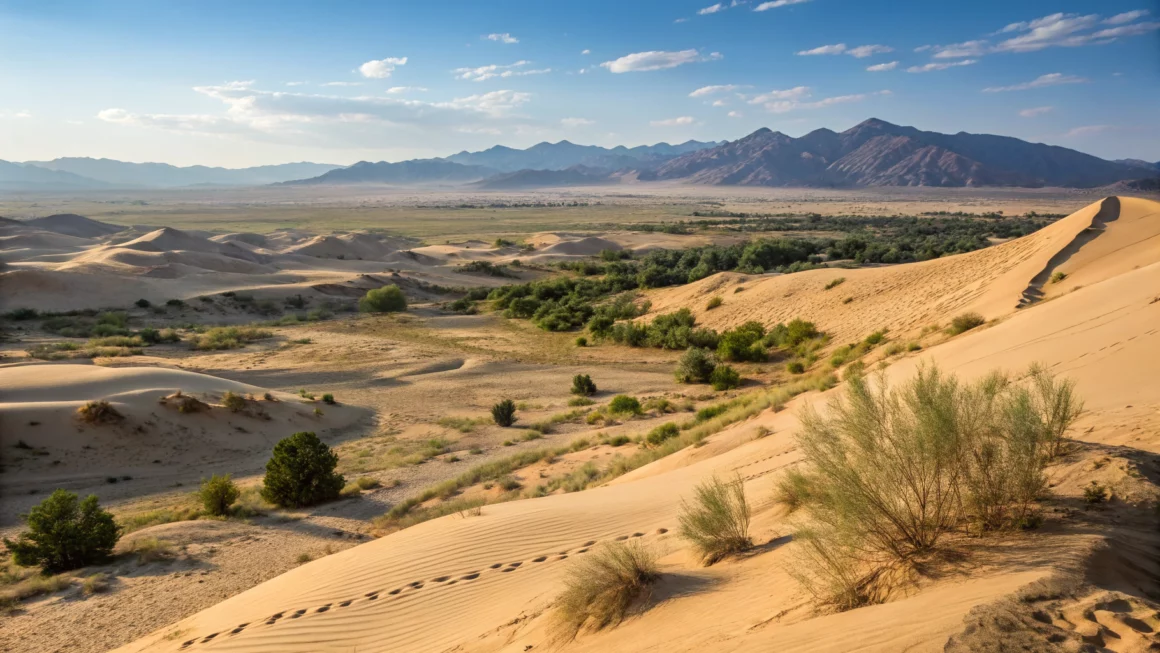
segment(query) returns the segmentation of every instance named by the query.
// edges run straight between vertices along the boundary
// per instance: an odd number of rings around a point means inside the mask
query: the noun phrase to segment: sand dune
[[[217,243],[205,237],[165,227],[118,245],[120,248],[151,252],[182,251],[209,253],[260,263],[264,258],[232,243]]]
[[[120,232],[125,229],[119,226],[101,222],[75,214],[57,214],[25,221],[25,224],[35,228],[60,234],[83,238],[98,238]]]
[[[556,645],[574,651],[939,651],[974,606],[989,603],[1045,576],[1087,568],[1088,582],[1117,584],[1155,563],[1148,558],[1156,543],[1093,564],[1105,536],[1087,531],[1032,535],[1010,543],[982,542],[972,574],[929,580],[893,602],[818,618],[785,570],[794,526],[771,501],[772,483],[779,472],[800,458],[792,439],[800,406],[822,399],[804,394],[779,413],[768,411],[717,434],[705,448],[682,451],[599,489],[489,506],[477,517],[452,516],[427,522],[303,566],[127,646],[121,651],[519,651],[553,649],[549,609],[569,560],[608,540],[638,539],[661,552],[664,575],[657,607],[617,628]],[[969,379],[998,367],[1014,370],[1039,361],[1075,380],[1089,410],[1081,424],[1084,442],[1160,453],[1160,378],[1154,367],[1160,356],[1160,253],[1143,254],[1155,225],[1155,203],[1124,201],[1120,214],[1060,264],[1093,281],[1057,298],[1015,309],[1031,281],[1091,225],[1101,206],[1097,203],[1036,234],[992,249],[936,261],[871,270],[818,272],[743,281],[736,275],[722,275],[653,297],[670,311],[685,301],[699,311],[706,298],[728,287],[725,304],[704,319],[715,326],[759,318],[767,322],[802,315],[841,337],[884,326],[902,332],[968,309],[1008,318],[893,364],[887,374],[902,379],[927,360]],[[696,565],[675,532],[679,499],[710,474],[741,474],[755,507],[754,533],[763,545],[757,555],[707,569]],[[746,440],[759,425],[774,433],[718,453],[712,443],[721,439]],[[1056,470],[1056,493],[1078,494],[1067,467]],[[1140,267],[1126,270],[1114,251],[1128,251]],[[835,290],[821,290],[826,281],[843,274],[849,279]],[[853,306],[841,304],[843,296],[858,296]]]

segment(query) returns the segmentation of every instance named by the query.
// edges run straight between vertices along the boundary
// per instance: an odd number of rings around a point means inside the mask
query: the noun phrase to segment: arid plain
[[[1084,191],[979,189],[774,190],[625,185],[509,193],[368,188],[86,193],[85,197],[12,193],[0,201],[0,324],[1,532],[11,537],[21,529],[19,516],[57,488],[98,496],[126,528],[113,563],[64,575],[52,588],[8,599],[0,623],[0,651],[446,651],[609,650],[990,651],[1005,639],[1031,650],[1149,651],[1160,647],[1160,512],[1160,202]],[[993,533],[955,532],[938,556],[885,572],[866,604],[844,611],[815,599],[792,573],[802,518],[776,499],[778,482],[804,462],[797,436],[806,407],[824,411],[855,364],[899,385],[932,363],[968,382],[999,368],[1020,377],[1033,362],[1074,383],[1085,409],[1067,435],[1069,447],[1046,468],[1050,490],[1037,500],[1037,528]],[[688,282],[628,291],[642,325],[682,309],[720,333],[754,320],[767,329],[802,318],[824,335],[801,361],[773,351],[767,360],[738,362],[741,386],[721,391],[673,378],[681,351],[621,344],[582,329],[553,331],[495,309],[479,290],[582,275],[585,265],[642,260],[654,251],[737,245],[764,238],[844,239],[848,230],[776,228],[776,224],[810,217],[855,219],[1043,220],[1028,235],[985,238],[987,246],[937,258],[889,264],[818,257],[798,272],[721,270]],[[647,600],[618,626],[560,637],[554,615],[570,566],[617,540],[641,543],[656,555],[660,576]],[[256,493],[273,444],[296,431],[312,431],[335,449],[348,486],[342,499],[308,509],[279,509]],[[752,550],[704,567],[678,532],[683,499],[711,477],[741,477],[752,511]],[[237,512],[227,519],[204,518],[193,492],[203,477],[229,472],[243,489]],[[390,283],[407,295],[406,312],[367,315],[355,309],[365,292]],[[508,429],[494,424],[489,409],[503,398],[516,402],[518,421]],[[92,401],[109,401],[118,417],[90,424],[76,411]],[[571,392],[572,379],[589,374],[599,389],[586,400]],[[617,415],[607,404],[619,394],[638,399],[640,411]],[[662,447],[645,437],[671,422],[681,433]],[[973,313],[986,322],[953,335],[952,318]],[[168,337],[133,342],[145,328]],[[228,409],[225,392],[247,399]]]

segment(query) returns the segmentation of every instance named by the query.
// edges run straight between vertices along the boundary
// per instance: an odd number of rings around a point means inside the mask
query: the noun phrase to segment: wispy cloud
[[[890,62],[872,65],[866,68],[867,71],[874,72],[890,71],[895,69],[899,63],[898,61],[892,61]]]
[[[1052,73],[1043,75],[1029,82],[1006,86],[984,88],[983,92],[993,93],[997,92],[1018,91],[1053,86],[1088,82],[1089,80],[1085,78],[1073,75],[1067,75],[1060,73]]]
[[[759,12],[777,8],[809,2],[811,0],[775,0],[771,1],[763,2],[754,7],[754,10]]]
[[[809,87],[800,86],[783,90],[776,90],[760,94],[748,99],[748,104],[759,105],[773,113],[786,113],[797,110],[806,109],[819,109],[839,104],[859,102],[872,97],[890,95],[892,91],[884,90],[875,92],[828,97],[818,100],[811,100],[812,92]]]
[[[1108,43],[1118,38],[1141,35],[1160,29],[1160,22],[1134,22],[1149,14],[1145,9],[1118,14],[1106,19],[1097,14],[1084,15],[1061,13],[1052,14],[1031,21],[1012,23],[999,30],[998,34],[1019,34],[995,45],[994,52],[1030,52],[1052,47],[1075,47]],[[1115,26],[1110,28],[1096,29],[1101,24]]]
[[[720,53],[714,52],[702,56],[696,48],[679,51],[652,51],[629,54],[614,60],[599,64],[613,73],[652,71],[672,68],[685,64],[697,62],[718,60],[724,58]]]
[[[519,39],[513,36],[509,33],[494,33],[483,36],[482,38],[487,40],[504,43],[505,44],[514,44],[519,43]]]
[[[719,2],[713,5],[701,9],[696,13],[699,15],[705,15],[717,13],[723,11],[727,8],[724,4]]]
[[[27,110],[17,110],[19,111],[4,112],[0,112],[0,119],[27,119],[33,117],[33,114]]]
[[[954,67],[973,65],[978,61],[970,59],[952,62],[933,62],[922,65],[908,67],[906,72],[913,73],[922,73],[943,70]]]
[[[551,68],[537,69],[525,69],[524,67],[533,63],[522,59],[512,64],[504,65],[495,64],[473,68],[458,68],[453,71],[457,79],[479,82],[495,78],[507,78],[551,73]]]
[[[1134,10],[1115,15],[1103,21],[1105,24],[1114,25],[1119,25],[1132,22],[1149,14],[1149,10]]]
[[[321,84],[321,86],[328,87],[354,87],[361,86],[364,84],[361,82],[337,81],[328,82]]]
[[[744,117],[742,112],[736,111],[729,111],[727,114],[728,117],[735,118],[740,118]]]
[[[947,45],[933,46],[934,51],[933,58],[940,59],[951,58],[980,57],[987,53],[990,44],[985,40],[973,40],[960,43]]]
[[[694,123],[694,118],[690,116],[682,116],[674,118],[660,120],[650,121],[650,125],[656,127],[686,126]]]
[[[893,48],[883,45],[874,44],[858,46],[850,48],[845,43],[837,43],[839,44],[826,45],[807,50],[799,51],[795,54],[802,56],[833,55],[846,54],[858,58],[866,58],[878,54],[893,52]]]
[[[1025,118],[1030,118],[1040,116],[1052,111],[1054,107],[1050,106],[1044,106],[1040,107],[1037,107],[1020,110],[1018,115]]]
[[[1064,138],[1080,137],[1093,135],[1106,132],[1114,128],[1110,125],[1098,124],[1100,125],[1089,125],[1076,127],[1063,134]]]
[[[409,86],[397,86],[389,88],[385,91],[388,94],[401,94],[411,92],[425,92],[429,89],[423,87]]]
[[[292,81],[284,83],[286,86],[291,87],[306,85],[309,82],[303,81]]]
[[[566,127],[578,127],[594,125],[595,121],[586,118],[568,117],[560,120],[561,124]]]
[[[392,57],[387,59],[369,61],[363,64],[359,67],[359,71],[364,77],[374,79],[384,79],[389,78],[396,67],[405,65],[409,61],[407,57],[396,58]]]
[[[689,97],[702,97],[722,93],[732,92],[747,87],[740,85],[726,84],[728,85],[713,85],[701,87],[689,93]]]
[[[585,49],[581,51],[582,56],[583,55],[588,55],[592,52],[591,51],[590,49]]]

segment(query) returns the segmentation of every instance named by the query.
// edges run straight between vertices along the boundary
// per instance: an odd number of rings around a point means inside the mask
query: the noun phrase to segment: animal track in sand
[[[313,609],[309,608],[277,612],[260,623],[265,626],[275,625],[289,613],[288,619],[298,619],[311,614],[319,614],[331,611],[332,607],[344,608],[364,599],[368,602],[378,600],[383,593],[389,597],[400,597],[406,588],[416,592],[425,588],[425,581],[414,581],[401,587],[387,591],[379,590],[368,592],[357,598],[348,599],[335,603],[328,603]],[[599,540],[588,540],[576,550],[566,549],[556,554],[539,555],[529,560],[533,563],[540,563],[565,560],[571,555],[579,555],[588,552],[592,546],[597,544]],[[442,575],[431,579],[430,583],[438,583],[440,587],[447,587],[455,584],[479,579],[486,571],[475,570],[457,577],[453,575]],[[511,573],[525,567],[525,561],[516,561],[508,563],[495,563],[489,566],[488,570],[503,573]],[[220,635],[220,631],[201,637],[195,637],[184,642],[180,648],[185,649],[199,643],[209,643]],[[647,536],[642,532],[614,537],[611,541],[621,542]],[[239,634],[251,626],[253,622],[245,622],[228,631],[230,636]],[[661,535],[668,533],[669,529],[661,527],[650,534]]]

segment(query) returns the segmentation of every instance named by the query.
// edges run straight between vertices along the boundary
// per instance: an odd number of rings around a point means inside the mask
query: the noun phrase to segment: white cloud
[[[1121,37],[1136,36],[1145,34],[1160,29],[1160,22],[1143,22],[1100,30],[1090,35],[1098,42],[1102,42],[1106,39],[1113,39]]]
[[[1082,137],[1102,133],[1113,129],[1113,127],[1109,125],[1089,125],[1074,128],[1062,135],[1067,138],[1076,137]]]
[[[1053,107],[1049,106],[1038,107],[1030,108],[1019,111],[1019,116],[1027,118],[1036,117],[1047,113],[1053,110]]]
[[[873,55],[893,52],[893,48],[882,45],[875,44],[871,45],[866,45],[850,48],[846,53],[857,58],[865,58]]]
[[[953,67],[972,65],[978,62],[972,58],[960,61],[952,62],[933,62],[918,66],[914,66],[907,68],[907,72],[912,73],[921,73],[933,71],[944,70]]]
[[[919,53],[927,51],[932,49],[936,46],[930,45],[924,45],[916,47],[913,51],[916,53]]]
[[[992,87],[984,88],[983,92],[993,93],[994,92],[1017,91],[1052,86],[1088,82],[1089,80],[1082,77],[1071,75],[1065,75],[1061,73],[1053,73],[1043,75],[1030,82],[1000,87]]]
[[[768,111],[774,113],[783,113],[803,109],[819,109],[838,104],[857,102],[876,96],[890,95],[891,91],[883,90],[875,92],[830,97],[817,100],[808,100],[812,95],[810,87],[800,86],[789,89],[772,91],[767,93],[760,94],[748,100],[749,104],[760,105]]]
[[[673,21],[676,24],[683,23],[688,21],[688,18],[678,18]]]
[[[286,82],[285,85],[289,87],[300,86],[305,85],[309,82],[303,81],[293,81],[289,82]]]
[[[987,53],[989,46],[988,40],[973,40],[961,43],[948,45],[932,46],[936,51],[933,57],[937,59],[952,58],[977,57],[982,56]]]
[[[322,84],[322,86],[327,87],[355,87],[364,85],[362,82],[335,81],[333,82],[327,82]]]
[[[682,116],[674,118],[661,120],[651,121],[649,125],[656,127],[687,126],[694,123],[694,118],[690,116]]]
[[[702,97],[719,93],[725,93],[734,91],[745,87],[738,85],[729,84],[727,85],[715,85],[705,86],[692,91],[689,95],[689,97]]]
[[[407,86],[397,86],[388,88],[385,92],[388,94],[401,94],[411,92],[425,92],[429,89],[423,87]]]
[[[857,58],[866,58],[877,54],[893,52],[893,48],[888,46],[875,44],[858,46],[850,48],[844,43],[838,43],[838,44],[826,45],[807,50],[799,51],[795,54],[801,56],[832,55],[847,54]]]
[[[1103,21],[1105,24],[1114,25],[1119,25],[1132,22],[1149,14],[1149,10],[1134,10],[1115,15]]]
[[[811,0],[772,0],[774,1],[763,2],[757,5],[754,9],[754,11],[764,11],[775,8],[805,3]]]
[[[721,107],[728,106],[727,100],[719,99],[712,102],[711,106],[717,107]]]
[[[512,64],[502,65],[495,64],[473,68],[460,68],[453,71],[458,79],[478,82],[496,78],[507,78],[551,73],[551,68],[539,69],[523,69],[533,62],[521,60]]]
[[[407,57],[396,58],[392,57],[387,59],[369,61],[363,64],[359,67],[359,71],[364,77],[372,79],[384,79],[389,78],[394,70],[399,66],[405,65],[409,61]]]
[[[595,121],[589,119],[583,118],[570,117],[561,119],[560,122],[564,127],[578,127],[594,125]]]
[[[33,114],[27,110],[18,110],[20,111],[6,112],[0,112],[0,119],[25,119],[33,117]]]
[[[1100,17],[1095,14],[1084,15],[1057,13],[1031,21],[1010,24],[1003,28],[1000,33],[1024,32],[1022,34],[1004,41],[995,46],[995,51],[1024,52],[1035,51],[1050,47],[1072,47],[1092,43],[1092,35],[1080,33],[1091,28],[1100,22]]]
[[[895,69],[899,63],[898,61],[892,61],[890,62],[872,65],[866,68],[867,71],[874,72],[890,71]]]
[[[512,44],[519,43],[518,38],[514,37],[509,33],[493,33],[482,37],[487,40],[504,43],[505,44]]]
[[[580,53],[583,55],[587,55],[591,53],[590,49],[585,49]]]
[[[848,47],[843,43],[839,43],[837,44],[820,46],[809,50],[798,51],[796,54],[800,56],[827,55],[835,55],[844,53]]]
[[[702,56],[695,48],[679,51],[652,51],[629,54],[614,60],[599,64],[613,73],[621,73],[659,70],[672,68],[689,63],[718,60],[724,57],[719,53],[715,52]]]
[[[727,8],[724,4],[720,3],[715,4],[698,10],[698,15],[706,15],[720,12]]]
[[[736,111],[729,111],[727,115],[728,117],[735,118],[742,118],[743,116],[742,112]]]

